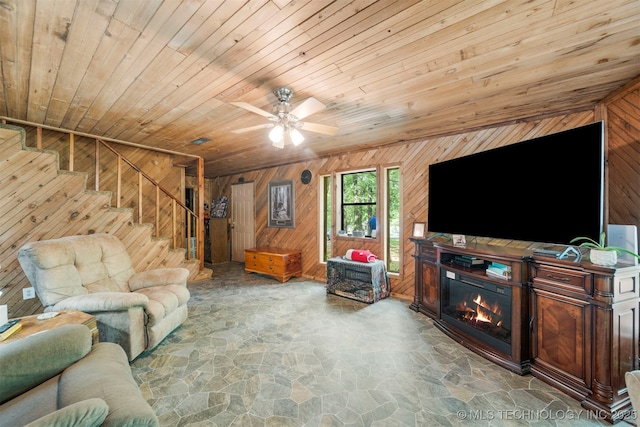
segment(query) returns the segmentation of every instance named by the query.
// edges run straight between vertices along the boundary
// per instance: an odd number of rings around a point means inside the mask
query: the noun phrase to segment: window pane
[[[323,180],[323,199],[324,203],[323,226],[324,233],[323,238],[323,248],[324,246],[323,255],[323,261],[328,260],[331,256],[331,213],[332,209],[331,198],[331,176],[325,176]]]
[[[371,218],[375,215],[375,205],[347,205],[343,207],[343,213],[344,227],[348,235],[353,235],[357,237],[370,236],[370,226],[369,226]]]
[[[399,273],[400,269],[400,202],[399,198],[400,192],[400,179],[399,168],[387,169],[386,179],[387,177],[387,221],[388,227],[387,232],[388,238],[387,255],[386,253],[387,265],[387,271],[392,272]]]
[[[376,171],[365,171],[356,173],[344,174],[342,177],[342,186],[343,190],[342,197],[342,201],[344,204],[351,203],[376,203],[377,193]]]
[[[340,227],[349,235],[354,235],[353,232],[356,231],[355,236],[362,237],[370,235],[370,219],[376,215],[377,183],[377,176],[376,171],[366,171],[362,172],[348,173],[342,175],[342,192],[341,196],[342,206],[342,214]]]

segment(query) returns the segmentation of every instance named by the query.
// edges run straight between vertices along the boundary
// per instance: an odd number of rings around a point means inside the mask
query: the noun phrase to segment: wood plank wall
[[[242,180],[255,182],[256,196],[256,244],[302,249],[303,258],[303,276],[323,281],[327,278],[325,265],[319,262],[318,221],[319,175],[358,168],[397,165],[401,166],[402,262],[400,274],[392,277],[392,293],[412,299],[414,283],[413,245],[408,241],[413,221],[426,221],[428,205],[427,200],[428,177],[427,172],[429,164],[537,137],[590,123],[601,118],[591,110],[515,123],[422,141],[391,145],[387,147],[345,154],[313,161],[218,178],[216,184],[222,195],[231,196],[231,185]],[[636,224],[639,228],[640,184],[640,147],[637,134],[639,115],[638,90],[634,89],[610,106],[610,169],[616,169],[609,173],[611,193],[611,223]],[[290,179],[295,181],[296,229],[276,229],[267,227],[267,185],[270,181]],[[383,255],[380,241],[349,239],[335,239],[332,246],[333,256],[342,255],[350,248],[362,248]],[[538,245],[533,242],[512,241],[478,238],[480,242],[496,245],[534,248]],[[304,169],[312,170],[313,178],[310,184],[304,186],[298,178]]]
[[[609,174],[609,222],[615,224],[636,224],[640,230],[640,78],[624,89],[613,95],[606,102]]]
[[[183,186],[184,168],[174,166],[172,155],[112,143],[107,143],[158,182],[174,196],[184,201]],[[95,139],[75,135],[73,163],[74,171],[87,172],[87,190],[95,189]],[[115,208],[117,191],[116,155],[104,147],[100,147],[100,164],[99,175],[100,191],[110,191],[113,196],[112,204]],[[132,209],[134,220],[138,219],[138,174],[123,162],[120,207]],[[42,129],[42,148],[58,151],[61,170],[69,170],[69,138],[67,134],[46,129]],[[143,180],[142,223],[155,224],[155,205],[156,197],[154,188],[147,180]],[[171,236],[172,212],[170,199],[161,193],[160,206],[159,236]],[[35,127],[21,125],[26,131],[26,145],[35,148],[37,131]],[[180,230],[184,230],[184,215],[179,211]]]
[[[401,165],[402,253],[403,259],[400,275],[392,277],[392,290],[394,294],[412,299],[414,274],[412,253],[414,249],[408,239],[413,221],[427,221],[427,164],[532,138],[589,123],[602,117],[607,120],[608,140],[609,215],[611,223],[640,225],[640,139],[639,82],[638,80],[593,110],[536,119],[422,141],[410,142],[320,159],[207,180],[205,191],[205,201],[221,195],[231,196],[231,185],[242,180],[255,182],[256,196],[256,244],[303,249],[303,274],[310,278],[325,281],[325,265],[319,262],[317,231],[318,223],[319,175],[361,167]],[[21,289],[28,285],[15,258],[15,253],[21,242],[58,235],[75,234],[97,230],[104,230],[120,234],[129,247],[138,247],[136,262],[149,266],[157,262],[146,247],[150,232],[132,231],[121,224],[131,220],[130,210],[105,209],[110,195],[98,194],[98,201],[77,192],[85,186],[86,176],[79,174],[57,173],[55,163],[58,154],[44,154],[25,151],[16,157],[14,152],[21,143],[13,139],[0,145],[3,168],[0,172],[0,190],[3,200],[0,227],[0,289],[4,291],[0,303],[10,303],[10,316],[30,314],[40,309],[37,299],[22,302]],[[267,211],[266,189],[269,181],[291,179],[295,182],[296,212],[296,229],[275,229],[266,227]],[[333,255],[341,255],[349,248],[362,244],[360,240],[335,240]],[[483,239],[488,243],[499,245],[530,246],[530,242],[516,242]],[[304,169],[312,170],[313,178],[309,185],[302,184],[298,178]],[[158,161],[157,167],[161,176],[166,170],[165,163],[152,156],[140,155],[150,163]],[[367,249],[382,255],[380,243],[367,241]],[[45,136],[54,145],[62,139],[58,136]],[[42,179],[56,183],[55,187],[41,186]],[[177,178],[166,186],[175,188]],[[66,157],[63,149],[60,158]]]
[[[199,275],[199,264],[198,260],[184,261],[184,250],[169,251],[169,239],[154,239],[149,224],[134,225],[132,209],[125,207],[118,209],[110,207],[113,195],[106,191],[96,192],[87,187],[88,178],[86,173],[59,171],[58,158],[66,156],[53,151],[23,148],[23,139],[28,133],[22,128],[0,128],[0,158],[2,165],[0,172],[0,250],[0,289],[3,293],[0,303],[9,305],[9,316],[14,317],[32,314],[43,311],[38,299],[22,300],[22,289],[30,285],[18,263],[16,256],[18,249],[26,242],[70,235],[105,232],[113,234],[120,238],[129,250],[135,269],[140,271],[152,268],[182,266],[190,270],[192,279]],[[160,161],[154,153],[147,156],[139,155],[152,166],[159,166],[158,173],[162,176],[172,176],[174,184],[177,176],[183,183],[182,168],[168,167],[169,160]],[[43,146],[50,148],[68,138],[57,133],[43,132]],[[76,154],[78,159],[82,158],[82,144],[77,144]],[[30,141],[28,145],[33,146],[36,142]],[[105,179],[110,175],[105,172]]]

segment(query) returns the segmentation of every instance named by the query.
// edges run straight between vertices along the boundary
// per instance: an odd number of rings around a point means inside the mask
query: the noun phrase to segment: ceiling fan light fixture
[[[284,129],[282,125],[278,124],[277,123],[269,133],[269,138],[274,144],[278,143],[283,142],[284,138]]]
[[[274,147],[279,148],[284,148],[285,143],[291,142],[295,147],[306,140],[299,130],[300,129],[307,131],[330,135],[334,135],[338,131],[336,127],[314,123],[302,122],[301,120],[311,115],[326,109],[325,105],[313,97],[308,98],[292,110],[289,102],[293,94],[292,90],[286,87],[282,87],[275,90],[274,93],[278,99],[277,103],[273,105],[272,113],[242,101],[236,101],[231,104],[267,118],[271,123],[243,128],[233,131],[235,133],[242,133],[258,129],[271,128],[268,136]]]
[[[292,142],[295,146],[297,146],[303,142],[305,138],[304,137],[298,130],[294,128],[289,130],[289,136]]]

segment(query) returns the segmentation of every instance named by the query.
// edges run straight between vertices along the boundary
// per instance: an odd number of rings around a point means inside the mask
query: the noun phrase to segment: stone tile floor
[[[133,375],[164,426],[459,426],[596,426],[609,424],[583,409],[577,401],[531,376],[519,376],[492,363],[466,349],[440,332],[430,319],[409,309],[409,302],[392,297],[370,305],[327,294],[322,283],[296,277],[284,284],[259,274],[245,274],[241,263],[215,265],[212,279],[190,284],[191,297],[189,319],[153,351],[140,356],[132,364]]]

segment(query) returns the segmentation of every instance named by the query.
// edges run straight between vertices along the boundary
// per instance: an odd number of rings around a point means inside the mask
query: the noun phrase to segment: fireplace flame
[[[456,306],[456,309],[460,312],[464,312],[466,313],[465,317],[474,322],[483,322],[492,324],[496,326],[502,326],[502,311],[497,303],[492,305],[483,300],[481,295],[477,294],[472,300],[474,304],[474,309],[468,306],[467,301],[463,301]]]

